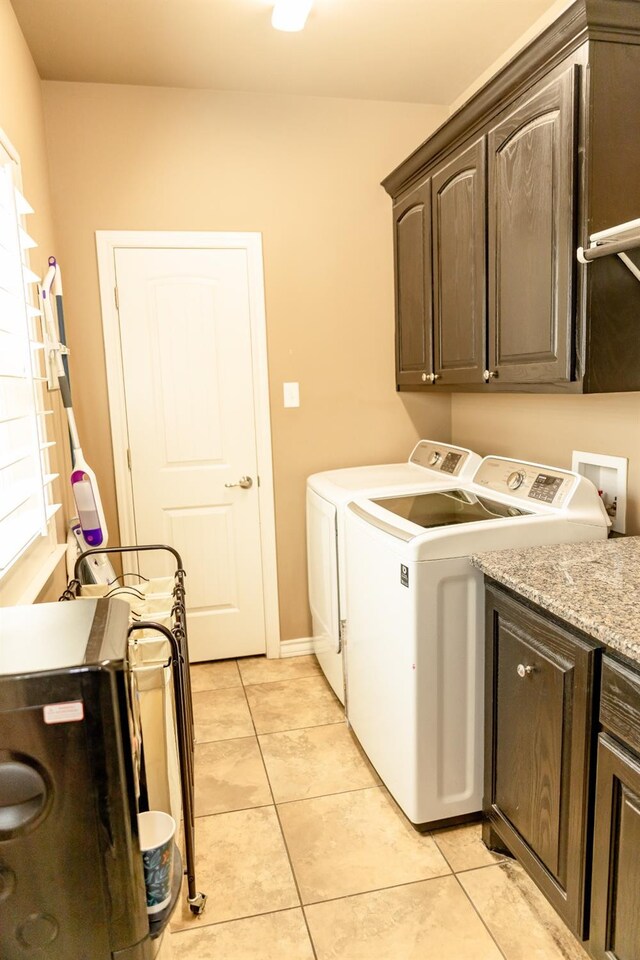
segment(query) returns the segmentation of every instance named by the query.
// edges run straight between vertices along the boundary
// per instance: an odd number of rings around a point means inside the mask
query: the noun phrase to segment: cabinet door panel
[[[396,371],[398,384],[414,384],[423,382],[422,374],[431,372],[432,357],[431,198],[430,194],[431,182],[429,178],[408,195],[405,199],[394,206],[394,232],[396,319]]]
[[[640,760],[604,733],[598,739],[597,779],[592,898],[592,919],[590,948],[592,955],[603,960],[638,960],[640,952]]]
[[[563,766],[563,741],[572,721],[566,709],[571,702],[572,671],[567,663],[543,652],[515,634],[505,625],[500,631],[497,654],[497,706],[495,803],[553,875],[564,884],[566,879],[563,821],[568,812],[562,792]],[[531,674],[519,676],[518,667],[531,668]]]
[[[489,134],[489,365],[501,382],[546,382],[571,380],[572,364],[574,244],[573,218],[575,189],[577,66],[573,67],[509,114]]]
[[[450,161],[432,176],[433,228],[434,339],[434,368],[442,384],[482,382],[485,363],[485,331],[486,309],[485,256],[486,238],[485,233],[486,149],[484,136]]]
[[[496,588],[486,588],[486,682],[485,785],[484,808],[490,830],[514,854],[574,932],[582,937],[586,918],[585,897],[587,868],[588,802],[594,716],[594,679],[596,652],[593,646]]]

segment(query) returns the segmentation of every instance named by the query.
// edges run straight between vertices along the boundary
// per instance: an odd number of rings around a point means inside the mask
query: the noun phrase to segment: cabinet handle
[[[491,371],[487,369],[483,373],[483,378],[487,383],[492,379],[497,379],[499,375],[497,371]]]
[[[427,380],[431,378],[429,376],[426,372],[422,374],[422,380],[423,382],[427,382]]]
[[[440,374],[432,373],[430,376],[431,383],[434,383],[442,378]]]
[[[519,677],[523,678],[529,676],[533,673],[535,668],[530,665],[518,664],[517,669],[517,673]]]

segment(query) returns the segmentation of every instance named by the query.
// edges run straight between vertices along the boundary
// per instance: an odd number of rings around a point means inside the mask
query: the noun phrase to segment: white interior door
[[[137,543],[169,543],[181,553],[186,573],[190,657],[195,661],[265,653],[265,628],[253,382],[250,302],[246,249],[210,249],[122,248],[114,251],[135,528]],[[148,576],[169,572],[172,566],[144,557],[141,572]],[[243,476],[251,479],[251,487],[236,485]]]

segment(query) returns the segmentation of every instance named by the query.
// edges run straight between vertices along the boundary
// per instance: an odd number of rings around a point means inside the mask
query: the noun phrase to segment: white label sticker
[[[82,721],[84,718],[84,708],[82,700],[47,705],[43,708],[44,720],[46,724],[53,724]]]

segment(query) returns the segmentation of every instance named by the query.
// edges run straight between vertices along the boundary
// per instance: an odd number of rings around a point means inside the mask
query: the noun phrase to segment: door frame
[[[259,481],[258,489],[266,654],[270,659],[281,657],[273,473],[262,241],[260,232],[146,231],[100,231],[96,233],[96,245],[113,457],[120,536],[122,543],[136,543],[132,482],[127,457],[129,446],[119,315],[116,299],[115,251],[124,248],[161,249],[204,249],[208,248],[241,249],[246,251],[250,308],[251,355],[253,378],[253,401],[256,430],[256,447]]]

